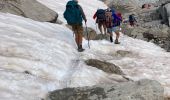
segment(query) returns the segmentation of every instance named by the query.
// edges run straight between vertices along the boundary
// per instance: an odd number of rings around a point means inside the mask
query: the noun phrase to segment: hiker
[[[94,13],[93,19],[96,19],[96,22],[98,24],[98,28],[99,28],[101,34],[103,34],[102,28],[102,26],[104,30],[104,34],[106,34],[106,26],[105,19],[106,21],[105,16],[105,10],[103,9],[98,9],[95,14]],[[96,18],[96,17],[97,17],[98,18]]]
[[[68,1],[68,3],[66,5],[66,9],[64,13],[64,17],[67,21],[68,24],[72,26],[72,29],[75,34],[75,40],[78,48],[78,52],[81,52],[85,50],[85,49],[82,48],[82,44],[83,32],[83,26],[82,21],[84,20],[86,24],[87,20],[86,17],[82,8],[78,3],[78,0],[70,0],[72,1]]]
[[[113,21],[112,12],[110,8],[107,8],[105,12],[106,22],[105,20],[107,30],[107,34],[108,32],[110,36],[110,42],[113,42],[113,37],[112,39],[113,34],[112,33]]]
[[[129,15],[129,20],[130,26],[133,26],[134,28],[135,22],[137,22],[134,16],[134,14],[130,14],[132,15]]]
[[[117,13],[112,9],[113,25],[113,28],[112,29],[115,33],[116,34],[116,38],[114,43],[116,44],[120,44],[119,39],[121,28],[120,27],[122,20],[122,16],[120,12],[117,12]]]

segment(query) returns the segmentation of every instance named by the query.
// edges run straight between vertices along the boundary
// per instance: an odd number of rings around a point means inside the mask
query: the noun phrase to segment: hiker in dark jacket
[[[78,0],[71,0],[73,1],[69,1],[66,6],[66,11],[64,13],[64,18],[66,19],[68,24],[72,26],[72,29],[75,34],[75,39],[78,49],[79,52],[85,51],[84,50],[82,47],[83,30],[83,26],[82,21],[84,20],[86,24],[87,20],[86,17],[82,8],[78,3]]]
[[[104,34],[106,34],[106,29],[105,16],[105,10],[103,9],[98,9],[95,14],[94,13],[93,19],[96,19],[96,23],[98,24],[98,27],[101,33],[102,35],[103,33],[102,28],[102,26],[104,30]]]
[[[132,15],[129,15],[129,21],[130,25],[134,27],[135,23],[136,21],[137,23],[136,17],[135,19],[134,14],[130,14]]]

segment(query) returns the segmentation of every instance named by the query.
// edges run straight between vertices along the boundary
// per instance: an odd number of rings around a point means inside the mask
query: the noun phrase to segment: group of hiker
[[[101,33],[106,35],[108,33],[110,36],[110,42],[113,42],[113,37],[112,39],[113,33],[112,35],[113,31],[116,35],[116,38],[114,42],[116,44],[120,44],[119,40],[120,32],[120,26],[122,22],[122,14],[120,12],[116,12],[114,9],[108,8],[106,9],[98,9],[95,13],[93,17],[93,19],[96,19],[96,23],[98,24],[98,27]],[[66,5],[66,9],[64,13],[64,17],[66,20],[68,24],[72,26],[72,29],[75,34],[75,39],[78,49],[76,49],[80,52],[84,51],[84,48],[82,48],[83,29],[83,25],[82,21],[84,20],[86,25],[87,20],[83,10],[81,6],[78,4],[78,0],[70,0],[72,1],[68,1],[68,3]],[[133,20],[133,21],[131,21],[129,20],[131,26],[134,26],[134,22],[133,15],[132,14],[130,18],[130,15],[129,18]],[[103,33],[102,29],[103,27],[104,31]]]
[[[122,22],[122,18],[121,13],[116,13],[114,9],[106,8],[108,9],[98,9],[95,14],[94,13],[93,19],[96,19],[96,23],[98,24],[98,27],[102,35],[103,34],[107,35],[105,34],[109,33],[110,37],[110,41],[113,42],[112,34],[113,30],[116,34],[116,38],[114,43],[117,44],[121,43],[118,41],[120,34],[119,35],[120,29],[120,23]],[[102,31],[102,26],[104,30],[104,33]]]

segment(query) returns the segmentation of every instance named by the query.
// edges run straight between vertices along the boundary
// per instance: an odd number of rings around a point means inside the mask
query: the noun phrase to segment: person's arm
[[[93,17],[94,20],[97,16],[96,14],[96,12]]]
[[[136,18],[134,16],[134,21],[137,22]]]
[[[81,11],[82,16],[85,22],[87,22],[87,20],[84,12],[81,6],[79,4],[79,7]]]

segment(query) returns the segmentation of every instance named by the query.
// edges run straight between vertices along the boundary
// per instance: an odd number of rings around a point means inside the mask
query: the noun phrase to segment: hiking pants
[[[130,21],[130,25],[133,26],[135,25],[134,21]]]
[[[103,34],[102,28],[102,26],[104,30],[104,34],[106,34],[106,25],[105,21],[97,21],[99,30],[100,30],[101,34]]]
[[[83,33],[83,26],[81,25],[72,25],[72,29],[75,34],[75,40],[78,47],[81,45],[82,45],[82,41]]]

